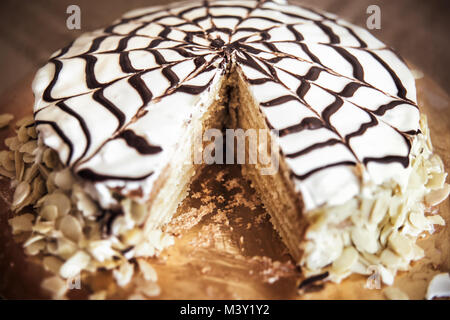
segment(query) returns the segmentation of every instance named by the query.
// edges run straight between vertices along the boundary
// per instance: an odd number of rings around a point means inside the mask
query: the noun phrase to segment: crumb
[[[192,194],[191,197],[195,199],[198,199],[202,197],[202,193],[200,192],[196,192]]]
[[[192,208],[186,212],[182,213],[173,219],[166,227],[165,231],[178,235],[182,233],[182,231],[190,229],[196,225],[207,215],[212,213],[217,209],[214,203],[211,202],[206,205],[201,205],[200,208]]]
[[[228,180],[223,184],[227,191],[231,191],[233,189],[237,188],[242,189],[238,178],[234,178],[229,180]]]
[[[224,180],[225,172],[226,171],[222,170],[216,175],[215,181],[219,182],[223,182]]]

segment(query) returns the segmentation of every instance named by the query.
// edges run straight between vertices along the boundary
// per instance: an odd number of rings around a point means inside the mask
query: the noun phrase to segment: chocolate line
[[[343,88],[341,92],[338,93],[339,96],[346,97],[352,97],[358,89],[365,85],[362,85],[364,84],[354,82],[350,82]]]
[[[401,98],[407,100],[406,95],[407,92],[401,81],[395,73],[386,62],[373,52],[371,51],[367,51],[370,55],[378,61],[386,70],[389,73],[397,88],[398,93],[396,94]]]
[[[133,67],[129,57],[129,52],[121,52],[119,58],[119,63],[121,68],[124,73],[135,73],[139,71]]]
[[[44,91],[43,95],[43,99],[46,101],[51,102],[57,101],[58,99],[53,98],[51,94],[51,92],[56,84],[59,78],[59,75],[61,71],[63,66],[62,62],[56,59],[52,59],[48,62],[54,64],[55,68],[54,76],[50,83],[46,88]]]
[[[293,100],[298,101],[298,98],[294,96],[290,95],[286,95],[282,96],[266,102],[260,103],[261,106],[266,107],[271,107],[280,105],[288,102]]]
[[[355,78],[363,82],[364,82],[364,72],[363,68],[356,57],[351,54],[345,49],[341,47],[333,46],[331,47],[336,51],[346,60],[350,63],[353,69],[353,74]]]
[[[285,154],[286,158],[295,158],[304,155],[313,151],[324,147],[331,146],[338,144],[342,144],[344,143],[340,140],[332,138],[326,141],[319,143],[314,144],[297,152]]]
[[[304,289],[304,288],[313,284],[316,282],[326,279],[329,275],[329,274],[328,270],[327,272],[307,278],[301,282],[298,288],[300,289]]]
[[[137,177],[121,176],[106,175],[97,173],[89,169],[83,169],[79,171],[78,170],[77,175],[80,177],[86,180],[94,182],[100,182],[108,180],[113,180],[134,181],[139,181],[144,180],[150,177],[154,172],[141,176]]]
[[[397,106],[406,103],[403,101],[396,100],[388,103],[389,104],[382,105],[376,109],[373,113],[379,116],[383,116],[386,112],[396,107]]]
[[[354,138],[355,137],[363,135],[368,129],[377,125],[378,123],[377,119],[372,115],[369,112],[368,116],[369,115],[371,119],[371,121],[366,123],[361,124],[360,128],[356,131],[345,136],[345,140],[347,144],[349,143],[350,139]]]
[[[141,74],[136,74],[128,79],[128,81],[135,90],[137,91],[141,98],[143,102],[143,106],[147,105],[151,100],[153,96],[153,95],[150,90],[145,84],[140,75]]]
[[[322,117],[327,124],[331,125],[330,119],[332,115],[338,111],[343,104],[343,100],[341,98],[337,97],[335,97],[335,101],[325,108],[322,113]]]
[[[340,39],[329,26],[325,25],[323,22],[319,21],[315,21],[315,24],[329,37],[331,45],[332,44],[336,44],[340,43]]]
[[[304,180],[306,179],[313,174],[319,171],[338,166],[355,166],[356,164],[356,162],[352,161],[341,161],[343,162],[339,162],[330,164],[313,169],[306,173],[301,175],[294,174],[295,177],[300,180]]]
[[[379,157],[367,157],[363,159],[364,166],[365,165],[366,165],[370,162],[374,162],[386,164],[394,162],[398,162],[399,163],[405,168],[407,168],[409,164],[409,157],[407,156],[395,156],[389,155],[391,156]]]
[[[93,89],[103,86],[96,79],[94,70],[97,59],[95,56],[85,54],[78,57],[84,59],[86,64],[85,68],[86,78],[86,83],[89,89]]]
[[[100,90],[95,91],[92,98],[109,111],[116,117],[118,121],[118,125],[116,131],[120,129],[124,124],[126,119],[125,114],[110,101],[104,96],[104,89],[100,89]]]
[[[61,101],[56,104],[56,106],[66,113],[77,119],[84,134],[86,139],[86,145],[84,150],[82,154],[75,162],[75,163],[79,160],[83,158],[86,154],[91,144],[91,135],[87,125],[84,119],[77,113],[66,105],[64,102]]]
[[[135,134],[132,130],[125,130],[120,134],[119,134],[117,138],[119,138],[124,139],[128,146],[130,146],[141,154],[146,155],[150,155],[158,153],[162,151],[162,148],[158,146],[154,146],[149,144],[146,139],[140,136]]]
[[[306,129],[311,130],[313,130],[326,127],[325,123],[320,120],[319,118],[309,117],[308,118],[304,118],[299,124],[291,126],[287,128],[280,130],[279,134],[281,138],[282,137],[285,136],[289,134],[296,133]]]

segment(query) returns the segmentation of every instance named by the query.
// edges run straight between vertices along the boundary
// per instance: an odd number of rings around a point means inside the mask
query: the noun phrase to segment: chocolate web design
[[[159,125],[170,125],[171,120],[151,118],[151,110],[160,107],[183,111],[205,92],[210,92],[219,78],[226,76],[234,64],[241,70],[253,92],[270,129],[279,130],[280,146],[295,179],[302,181],[322,170],[342,166],[353,167],[359,163],[395,163],[408,167],[411,137],[418,133],[418,110],[415,101],[414,82],[402,81],[397,74],[407,67],[392,51],[361,28],[349,24],[333,16],[280,1],[190,1],[183,4],[150,8],[146,11],[130,12],[107,28],[86,34],[52,56],[49,62],[36,76],[42,85],[35,86],[35,117],[38,130],[45,127],[58,136],[64,148],[59,148],[60,159],[81,177],[94,182],[109,180],[138,181],[149,177],[156,171],[166,147],[154,141],[147,129]],[[139,167],[138,171],[121,170],[124,174],[106,170],[99,159],[114,158],[119,153],[130,155],[128,167]],[[360,146],[364,143],[382,140],[399,142],[394,151],[391,144],[377,143],[369,148]],[[319,139],[303,139],[312,131],[320,132]],[[406,120],[399,123],[399,114],[405,114]],[[322,161],[310,161],[318,155]],[[358,130],[349,130],[351,123]]]

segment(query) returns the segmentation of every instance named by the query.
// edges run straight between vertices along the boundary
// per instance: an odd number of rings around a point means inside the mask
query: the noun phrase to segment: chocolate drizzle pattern
[[[231,0],[227,1],[192,1],[132,11],[107,28],[86,34],[55,54],[36,76],[34,91],[36,97],[35,114],[38,130],[45,131],[44,142],[55,148],[64,162],[83,178],[95,182],[111,180],[138,181],[149,177],[160,168],[158,161],[167,148],[163,140],[155,138],[149,127],[159,107],[171,98],[179,104],[177,108],[189,117],[195,104],[185,96],[197,99],[212,90],[213,85],[235,65],[248,85],[270,127],[280,131],[279,143],[294,178],[300,183],[319,172],[338,167],[352,168],[359,163],[369,167],[371,163],[409,165],[410,142],[418,132],[418,110],[415,100],[414,80],[406,66],[396,54],[363,29],[352,25],[331,15],[282,1]],[[131,169],[108,170],[116,165],[122,166],[125,156],[111,162],[111,166],[103,166],[101,159],[113,159],[118,150],[124,153]],[[104,121],[109,130],[94,127],[94,123]],[[386,143],[373,143],[375,135]],[[167,116],[160,126],[171,124]],[[48,142],[58,136],[61,142]],[[172,126],[182,127],[183,121]]]

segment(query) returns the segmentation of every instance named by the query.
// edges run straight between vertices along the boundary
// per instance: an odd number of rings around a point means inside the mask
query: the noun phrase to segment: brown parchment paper
[[[157,272],[161,292],[155,299],[384,299],[383,286],[379,289],[365,289],[367,277],[352,276],[339,284],[329,283],[313,286],[307,292],[299,293],[297,287],[303,278],[299,269],[293,264],[285,247],[271,225],[268,215],[247,182],[241,177],[239,166],[224,165],[220,166],[209,166],[193,184],[189,195],[179,208],[177,217],[166,229],[177,236],[174,245],[163,251],[159,257],[148,259]],[[25,256],[21,247],[12,237],[7,221],[12,215],[9,209],[11,194],[8,180],[0,178],[0,296],[10,299],[50,298],[40,287],[40,283],[48,274],[42,269],[39,259],[32,259]],[[448,225],[437,230],[435,234],[419,240],[418,244],[425,249],[426,257],[413,264],[410,271],[399,273],[393,285],[404,291],[412,299],[423,299],[429,282],[435,274],[450,271],[449,198],[438,209]],[[448,95],[429,78],[425,77],[417,80],[419,107],[428,117],[434,149],[443,159],[446,169],[450,169],[450,108]],[[101,271],[93,275],[82,275],[80,290],[71,290],[68,295],[72,299],[86,298],[88,294],[98,290],[107,290],[109,298],[126,299],[135,289],[134,283],[141,281],[139,274],[133,283],[125,288],[117,288],[109,272]],[[31,76],[21,83],[0,100],[0,113],[11,112],[18,118],[32,112],[33,99],[30,88]],[[4,148],[3,141],[12,131],[0,130],[0,148]]]

